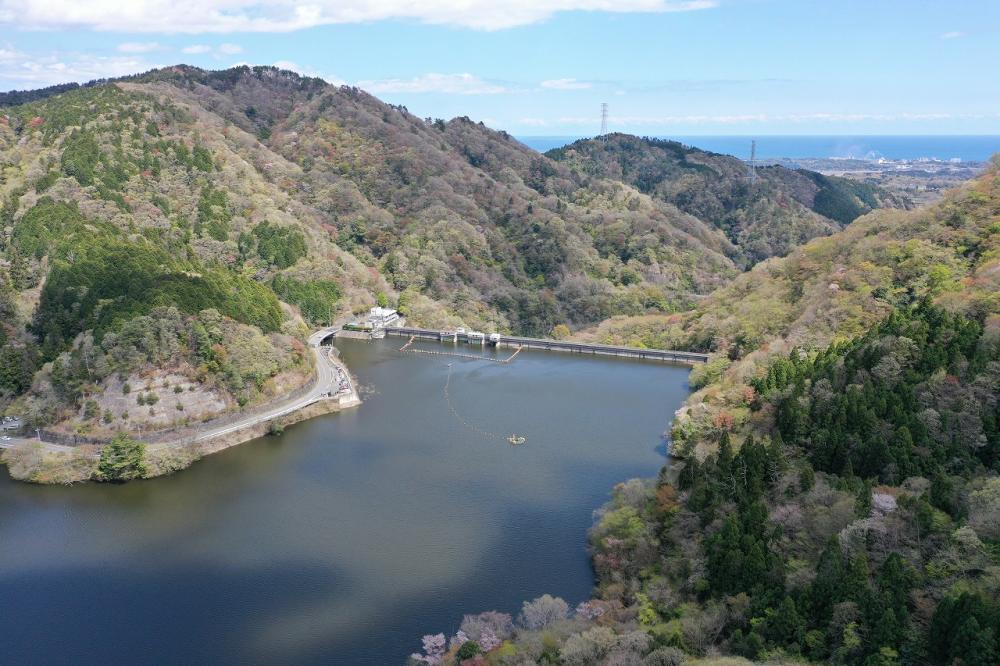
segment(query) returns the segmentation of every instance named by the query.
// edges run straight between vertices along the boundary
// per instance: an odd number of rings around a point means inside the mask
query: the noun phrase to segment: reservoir
[[[516,615],[522,602],[548,592],[574,605],[588,597],[594,581],[586,545],[587,530],[615,484],[629,478],[654,476],[665,459],[663,432],[688,393],[687,368],[649,362],[525,350],[509,364],[396,351],[404,340],[337,340],[342,357],[360,383],[364,403],[358,408],[300,423],[279,436],[259,439],[216,454],[173,476],[117,486],[40,487],[14,482],[0,470],[0,614],[6,663],[277,663],[401,664],[427,633],[455,633],[464,613],[498,610]],[[443,350],[449,346],[417,342],[413,349]],[[526,443],[512,447],[505,439],[514,432]]]

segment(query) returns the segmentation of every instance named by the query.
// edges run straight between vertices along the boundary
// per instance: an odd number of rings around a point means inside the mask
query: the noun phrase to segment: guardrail
[[[670,350],[660,350],[567,341],[539,339],[525,337],[501,335],[495,346],[518,347],[584,354],[626,357],[690,364],[706,363],[710,355],[701,353]],[[386,335],[401,336],[411,336],[421,339],[441,340],[441,332],[436,330],[401,327],[385,327]],[[457,337],[466,341],[466,334],[460,332]],[[484,344],[495,344],[488,341]]]
[[[265,414],[277,405],[286,404],[299,400],[313,390],[316,377],[315,371],[310,374],[307,382],[284,396],[280,400],[262,404],[232,412],[203,421],[193,421],[185,425],[177,425],[146,433],[129,429],[129,435],[146,444],[154,444],[174,442],[179,443],[186,443],[202,439],[202,433],[207,429],[214,429],[237,423],[245,419]],[[25,430],[25,437],[37,436],[42,442],[69,446],[92,445],[104,445],[110,442],[110,438],[100,438],[71,433],[59,432],[40,428],[37,432]],[[272,420],[307,405],[303,404],[274,415],[266,420]]]
[[[66,433],[42,429],[38,429],[33,433],[26,431],[25,438],[31,438],[32,434],[40,441],[47,443],[73,447],[84,445],[102,445],[106,444],[111,440],[104,438],[98,438],[72,433]]]
[[[218,436],[225,433],[214,432],[204,433],[206,429],[213,430],[238,423],[249,418],[264,417],[261,421],[266,422],[275,420],[324,399],[321,395],[300,404],[296,403],[314,390],[318,375],[318,368],[314,367],[305,383],[277,400],[210,418],[204,421],[196,421],[185,424],[180,424],[146,433],[131,433],[141,442],[148,444],[172,443],[187,444]],[[111,438],[102,438],[43,429],[36,430],[21,428],[24,437],[36,437],[42,442],[67,446],[96,445],[103,446],[109,442]],[[333,326],[313,333],[309,339],[311,343],[315,337],[317,346],[330,334],[335,334],[340,327]],[[269,410],[285,405],[277,413],[268,414]],[[335,347],[330,350],[335,355],[339,353]],[[11,429],[4,434],[15,434]]]
[[[316,377],[315,372],[310,374],[307,382],[284,396],[278,401],[268,402],[245,409],[235,411],[203,421],[195,421],[185,425],[171,427],[160,430],[138,437],[143,442],[152,444],[157,443],[196,441],[201,439],[205,429],[214,429],[238,423],[248,418],[254,418],[265,414],[277,405],[289,403],[299,400],[313,390]]]

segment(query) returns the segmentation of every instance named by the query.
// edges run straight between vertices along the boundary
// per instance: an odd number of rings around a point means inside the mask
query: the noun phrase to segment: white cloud
[[[243,52],[243,47],[237,44],[229,43],[222,43],[215,47],[203,44],[193,44],[182,48],[181,53],[189,55],[202,55],[209,54],[216,59],[228,59],[225,57],[239,54]]]
[[[499,94],[511,91],[501,85],[486,81],[469,73],[454,74],[429,73],[409,79],[391,79],[364,81],[357,82],[357,86],[371,93],[439,93],[467,95]]]
[[[9,82],[16,88],[33,88],[71,82],[84,82],[95,79],[116,77],[146,71],[159,66],[148,62],[138,56],[120,56],[100,57],[86,54],[70,53],[51,53],[44,55],[34,56],[7,49],[0,49],[0,80]]]
[[[960,38],[966,36],[966,33],[959,31],[951,31],[940,34],[940,38],[947,40]]]
[[[295,72],[303,76],[314,77],[320,78],[333,85],[343,85],[347,82],[337,76],[324,75],[317,70],[311,67],[302,66],[293,61],[285,60],[280,60],[273,63],[274,67]]]
[[[23,57],[23,54],[17,51],[9,45],[4,46],[0,46],[0,63],[3,63]]]
[[[315,75],[315,74],[304,71],[311,68],[304,68],[295,62],[287,60],[280,60],[273,63],[273,66],[282,69],[292,71],[302,75],[311,76]]]
[[[135,0],[125,3],[117,0],[0,0],[0,22],[23,28],[84,28],[93,30],[168,34],[177,33],[285,32],[329,24],[356,23],[390,19],[416,20],[424,23],[454,25],[483,30],[497,30],[536,23],[564,11],[596,11],[622,13],[691,11],[717,6],[717,0],[510,0],[503,2],[480,0],[317,0],[304,4],[291,0]]]
[[[575,90],[588,89],[592,87],[591,83],[583,81],[579,81],[573,78],[562,78],[558,79],[542,81],[540,85],[544,88],[558,90]]]
[[[163,47],[156,42],[126,42],[118,45],[117,50],[124,53],[147,53],[162,49]]]

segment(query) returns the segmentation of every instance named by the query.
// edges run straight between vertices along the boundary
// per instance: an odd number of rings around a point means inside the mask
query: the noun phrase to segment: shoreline
[[[146,479],[165,476],[186,468],[204,457],[275,432],[300,422],[362,405],[356,382],[332,345],[323,346],[323,341],[335,336],[353,337],[338,325],[312,332],[307,341],[317,361],[311,387],[306,385],[267,406],[259,407],[256,412],[231,421],[239,412],[223,415],[192,429],[193,433],[174,439],[156,441],[164,432],[148,434],[153,440],[139,439],[145,446]],[[16,438],[9,442],[0,442],[0,463],[5,464],[12,479],[41,485],[70,484],[93,481],[103,443],[68,445],[27,438]],[[654,350],[635,350],[649,355],[646,360],[654,359],[689,367],[703,363],[700,354]],[[533,349],[565,351],[549,344],[533,345]],[[503,341],[503,346],[520,343],[530,339],[513,338]],[[573,349],[576,354],[589,355],[591,345],[583,345],[587,350]],[[302,396],[290,397],[304,388],[309,388]],[[529,342],[556,343],[550,340],[533,340]],[[346,383],[346,390],[334,391]],[[668,360],[657,354],[674,356]],[[625,355],[612,352],[611,357]]]
[[[359,406],[362,402],[356,387],[357,383],[347,367],[333,351],[333,346],[323,346],[321,342],[338,331],[332,327],[313,333],[307,341],[316,359],[315,377],[307,392],[289,405],[288,397],[232,423],[202,424],[198,434],[161,442],[142,441],[146,448],[147,479],[168,475],[188,467],[199,459],[271,433],[276,425],[279,429],[320,416]],[[0,462],[6,465],[11,479],[40,485],[69,484],[92,481],[103,444],[64,445],[27,438],[16,438],[0,444]],[[232,419],[234,414],[220,416],[216,421]],[[335,391],[343,383],[347,386],[347,391]]]

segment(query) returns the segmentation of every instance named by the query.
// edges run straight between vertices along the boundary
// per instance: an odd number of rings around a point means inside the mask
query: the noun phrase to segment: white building
[[[400,318],[398,312],[394,309],[378,307],[372,307],[369,312],[368,321],[373,328],[383,328],[387,326],[391,326],[397,322]]]

